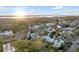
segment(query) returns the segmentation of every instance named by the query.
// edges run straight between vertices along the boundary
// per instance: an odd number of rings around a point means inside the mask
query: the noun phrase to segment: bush
[[[77,31],[76,29],[74,33],[77,35],[79,35],[79,29],[77,29]]]
[[[43,38],[37,38],[37,39],[31,42],[31,47],[30,45],[29,51],[34,52],[35,50],[35,52],[39,51],[43,51],[45,47],[46,43],[41,39]]]
[[[58,52],[58,48],[56,48],[51,45],[47,44],[46,47],[47,51],[50,52]]]
[[[77,47],[76,52],[79,52],[79,48],[78,49]]]
[[[45,51],[50,52],[55,52],[60,50],[57,48],[55,48],[51,45],[45,41],[41,38],[38,38],[32,41],[28,40],[22,40],[18,39],[18,40],[13,42],[13,45],[16,51],[19,52],[45,52],[43,51],[47,52]]]
[[[41,38],[38,38],[32,42],[31,43],[29,50],[29,51],[34,52],[45,52],[43,51],[47,52],[45,51],[50,52],[58,51],[58,49],[53,48],[53,46],[46,42]]]
[[[3,50],[3,41],[4,40],[0,39],[0,52],[4,51]]]
[[[13,45],[17,52],[23,52],[28,51],[29,45],[29,41],[27,40],[21,40],[17,39],[19,40],[13,42]]]

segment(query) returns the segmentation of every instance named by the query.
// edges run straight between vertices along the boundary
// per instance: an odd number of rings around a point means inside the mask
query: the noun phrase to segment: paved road
[[[70,48],[67,48],[69,49],[65,52],[75,52],[77,47],[79,47],[79,44],[77,46],[77,42],[78,44],[79,42],[79,36],[78,38],[73,41],[72,42],[72,46],[71,44]]]

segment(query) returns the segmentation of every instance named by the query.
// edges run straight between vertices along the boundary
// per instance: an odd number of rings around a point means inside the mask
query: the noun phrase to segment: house
[[[44,36],[43,38],[46,42],[53,43],[54,42],[54,38],[50,38],[49,36]]]
[[[65,44],[65,43],[63,38],[59,36],[58,38],[55,38],[54,42],[53,47],[59,48]]]
[[[63,28],[60,30],[65,31],[70,31],[71,32],[75,30],[77,28],[75,27],[72,28],[68,27],[67,28]]]
[[[56,26],[58,27],[56,28],[61,29],[61,26],[59,25]]]
[[[35,40],[37,38],[37,34],[36,33],[32,33],[30,34],[31,40]]]
[[[51,43],[53,46],[54,47],[59,48],[64,45],[65,41],[64,43],[64,38],[60,36],[58,37],[53,36],[55,35],[51,35],[54,37],[50,37],[50,32],[48,35],[43,37],[43,39],[47,42]]]
[[[11,31],[3,31],[5,32],[0,32],[0,36],[5,37],[5,36],[10,37],[11,37],[15,34]]]
[[[18,39],[26,39],[26,34],[25,33],[17,32],[16,32],[14,36]]]
[[[27,37],[28,40],[35,40],[38,36],[35,32],[31,33],[32,32],[28,32],[26,37]]]

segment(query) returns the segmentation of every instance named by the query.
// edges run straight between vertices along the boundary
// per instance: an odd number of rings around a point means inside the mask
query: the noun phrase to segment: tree
[[[0,52],[4,51],[3,50],[3,41],[4,40],[0,39]]]
[[[22,40],[18,39],[18,40],[13,42],[13,45],[17,52],[24,52],[28,51],[28,49],[30,45],[29,46],[29,41],[27,40]]]
[[[21,40],[17,39],[19,40],[13,42],[13,45],[16,51],[19,52],[28,52],[26,51],[31,52],[45,52],[43,51],[51,52],[60,51],[56,48],[55,48],[51,45],[45,41],[41,38],[36,38],[36,39],[32,41],[30,40]]]
[[[36,40],[32,41],[31,45],[29,49],[29,51],[34,52],[40,51],[44,51],[46,43],[44,43],[46,42],[41,39],[43,38],[37,38]]]

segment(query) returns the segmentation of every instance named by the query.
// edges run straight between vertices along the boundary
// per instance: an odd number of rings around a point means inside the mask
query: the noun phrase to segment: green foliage
[[[46,42],[43,41],[42,38],[37,38],[37,39],[31,42],[30,50],[28,50],[34,52],[35,50],[35,52],[39,51],[43,51],[45,47],[46,43]]]
[[[23,30],[27,28],[27,25],[25,24],[14,24],[16,25],[12,26],[11,30],[15,33],[21,30]]]
[[[45,51],[49,52],[53,52],[58,51],[58,49],[53,47],[53,46],[46,42],[41,38],[37,38],[36,40],[32,41],[29,49],[30,52],[45,52],[43,51],[47,52]]]
[[[79,48],[78,49],[77,47],[76,52],[79,52]]]
[[[74,33],[77,35],[79,35],[79,29],[77,29],[77,31],[76,29]]]
[[[26,52],[27,51],[32,52],[36,52],[49,51],[55,51],[53,47],[48,44],[48,43],[43,40],[41,39],[43,38],[38,38],[33,41],[26,40],[22,40],[18,39],[18,40],[13,42],[13,45],[17,52]]]
[[[47,52],[45,51],[50,52],[56,52],[60,50],[58,48],[54,48],[53,46],[46,42],[41,38],[38,38],[32,41],[28,40],[22,40],[18,39],[18,40],[13,42],[13,45],[17,52],[45,52],[43,51]]]
[[[0,39],[0,52],[4,51],[3,50],[3,41],[4,40]]]
[[[75,33],[70,33],[70,35],[73,39],[76,35]]]
[[[50,52],[57,52],[58,50],[58,48],[56,48],[51,45],[47,44],[46,47],[47,51]]]
[[[67,21],[73,21],[79,19],[79,16],[67,16],[63,18]]]
[[[18,40],[13,42],[13,45],[17,52],[23,52],[28,51],[29,45],[29,41],[27,40],[22,40],[18,39]]]

